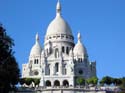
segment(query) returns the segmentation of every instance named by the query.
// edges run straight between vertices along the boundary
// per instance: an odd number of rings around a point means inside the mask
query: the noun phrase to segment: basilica
[[[77,84],[76,80],[78,77],[82,77],[86,79],[91,77],[96,76],[96,62],[93,62],[89,61],[88,54],[86,48],[82,42],[81,39],[81,35],[82,34],[78,33],[77,38],[77,42],[75,45],[74,41],[74,37],[72,33],[72,31],[69,25],[63,18],[61,14],[61,5],[59,1],[58,0],[56,7],[56,14],[55,18],[51,21],[47,29],[46,34],[44,40],[44,47],[41,47],[40,42],[40,38],[37,32],[37,35],[36,33],[35,43],[32,48],[30,52],[29,58],[27,63],[26,64],[22,64],[22,78],[40,78],[40,85],[38,86],[74,86]]]

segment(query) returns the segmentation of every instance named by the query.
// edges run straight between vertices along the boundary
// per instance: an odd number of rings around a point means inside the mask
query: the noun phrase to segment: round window
[[[36,72],[35,70],[34,75],[38,75],[39,74],[37,70]]]
[[[81,74],[83,74],[83,70],[81,68],[79,71],[79,74],[83,75]]]

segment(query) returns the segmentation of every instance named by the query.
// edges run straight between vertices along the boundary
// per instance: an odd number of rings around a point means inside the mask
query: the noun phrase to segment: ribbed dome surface
[[[47,36],[59,34],[63,34],[72,35],[71,29],[70,28],[67,22],[59,15],[57,15],[55,19],[49,24],[46,35]]]
[[[81,42],[78,42],[75,46],[73,52],[75,57],[76,56],[84,56],[86,53],[87,55],[85,47],[83,46]]]
[[[34,56],[35,54],[35,56],[40,55],[42,50],[41,46],[37,43],[32,47],[30,54],[30,56]]]
[[[67,22],[62,18],[61,13],[61,5],[59,1],[58,2],[56,8],[56,17],[55,17],[53,21],[52,19],[52,21],[49,25],[47,29],[46,37],[47,36],[55,35],[60,34],[58,35],[63,34],[72,35],[72,32]]]

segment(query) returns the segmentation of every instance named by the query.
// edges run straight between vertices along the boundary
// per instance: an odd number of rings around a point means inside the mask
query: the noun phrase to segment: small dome
[[[41,46],[39,42],[39,37],[37,33],[36,35],[36,42],[33,46],[30,53],[30,56],[36,56],[40,55],[42,50]]]
[[[79,44],[78,42],[75,46],[73,52],[75,57],[76,56],[84,56],[85,53],[86,55],[86,50],[84,46],[83,46],[81,42]]]
[[[79,57],[83,57],[88,54],[87,53],[86,49],[82,43],[81,42],[81,37],[79,32],[78,35],[78,41],[74,48],[73,52],[74,54],[74,58],[75,56]]]
[[[59,34],[63,34],[72,35],[71,29],[68,24],[61,16],[61,5],[59,1],[58,1],[57,5],[56,10],[57,11],[55,19],[49,24],[47,31],[46,36],[56,35]]]

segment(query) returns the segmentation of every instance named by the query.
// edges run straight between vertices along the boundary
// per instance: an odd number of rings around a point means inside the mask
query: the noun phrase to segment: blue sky
[[[64,19],[68,22],[71,28],[75,38],[75,44],[77,41],[76,33],[80,32],[82,36],[82,40],[88,51],[90,61],[97,61],[97,74],[99,78],[104,77],[102,76],[109,75],[115,77],[121,77],[125,76],[125,22],[125,0],[59,0],[61,1],[62,9],[62,15]],[[35,35],[38,31],[40,38],[40,40],[43,48],[44,37],[46,33],[47,28],[49,24],[55,16],[55,9],[57,1],[58,0],[0,0],[0,23],[2,23],[6,29],[8,34],[14,39],[15,46],[14,47],[15,55],[19,64],[20,69],[22,69],[22,64],[27,62],[29,56],[30,50],[32,47],[35,41]]]

